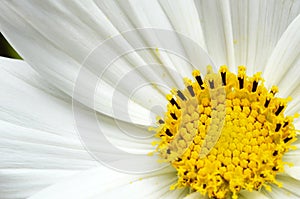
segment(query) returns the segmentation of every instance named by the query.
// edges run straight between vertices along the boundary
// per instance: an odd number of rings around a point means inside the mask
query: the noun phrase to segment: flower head
[[[198,198],[205,197],[216,198],[237,197],[254,198],[299,197],[299,146],[298,135],[300,106],[299,83],[300,7],[298,1],[167,1],[96,1],[4,1],[0,8],[0,30],[25,61],[0,58],[0,108],[1,179],[0,190],[1,198],[113,198],[119,197],[142,198]],[[211,65],[204,76],[207,65]],[[158,164],[157,157],[163,162]],[[149,157],[148,152],[155,152]]]

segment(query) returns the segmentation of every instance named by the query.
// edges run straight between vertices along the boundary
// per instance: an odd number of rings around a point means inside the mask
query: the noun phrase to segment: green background
[[[21,58],[15,50],[14,50],[3,36],[0,32],[0,56],[2,56],[12,58],[21,59]]]

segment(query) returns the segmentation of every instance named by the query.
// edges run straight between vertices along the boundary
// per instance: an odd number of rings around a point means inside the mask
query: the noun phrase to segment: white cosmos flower
[[[201,198],[199,194],[195,193],[188,195],[188,189],[169,190],[170,186],[176,182],[176,172],[170,167],[147,174],[133,175],[115,171],[100,164],[86,151],[77,134],[72,111],[72,101],[74,86],[83,62],[97,46],[110,38],[138,28],[154,28],[179,32],[194,41],[206,51],[216,66],[227,65],[231,71],[237,71],[237,66],[246,65],[249,75],[262,71],[266,86],[278,85],[282,97],[292,96],[293,100],[289,105],[286,114],[292,115],[300,111],[300,1],[246,1],[235,0],[229,1],[174,1],[168,0],[154,1],[146,0],[106,1],[99,0],[75,1],[41,1],[37,0],[23,1],[2,0],[0,10],[0,30],[21,56],[24,62],[0,57],[0,147],[0,198],[29,198],[33,199],[58,198],[84,199],[89,198]],[[136,135],[140,133],[147,135],[146,127],[154,125],[150,116],[154,105],[165,107],[167,101],[164,96],[167,92],[158,92],[155,86],[146,87],[136,94],[127,92],[129,84],[120,85],[115,88],[115,82],[121,79],[129,70],[138,66],[152,63],[161,64],[161,69],[150,72],[133,73],[135,78],[144,77],[165,79],[165,86],[182,85],[182,79],[173,78],[162,65],[170,67],[182,77],[190,76],[192,70],[182,59],[164,52],[157,54],[136,51],[124,56],[115,62],[108,73],[101,78],[104,87],[95,93],[95,110],[102,119],[101,128],[114,144],[123,149],[137,153],[144,153],[153,150],[150,138],[137,142],[134,138],[124,135],[115,122],[118,121]],[[278,181],[283,182],[283,189],[272,185],[272,193],[264,190],[250,192],[240,191],[240,198],[300,198],[300,142],[296,141],[297,150],[285,153],[284,161],[295,163],[293,167],[286,167],[285,174],[278,174]],[[158,39],[160,35],[138,35],[113,44],[107,52],[107,57],[136,43],[149,44]],[[113,111],[122,112],[124,102],[130,101],[129,116],[141,126],[130,124],[128,118]],[[174,45],[179,46],[187,52],[197,55],[189,46],[181,44],[179,40],[174,40]],[[78,100],[87,105],[85,98],[87,91],[83,89],[78,92]],[[96,75],[97,69],[94,65],[88,69],[93,79]],[[109,150],[96,144],[98,151],[111,155]],[[88,61],[95,64],[104,60],[91,56]],[[295,126],[298,130],[300,126],[299,119],[294,121]],[[88,120],[87,125],[81,128],[89,132]],[[94,141],[88,134],[86,140]],[[85,106],[80,109],[89,112]],[[118,99],[113,98],[117,92]]]

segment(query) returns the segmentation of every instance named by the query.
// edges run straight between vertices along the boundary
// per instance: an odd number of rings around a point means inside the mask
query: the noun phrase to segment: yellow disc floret
[[[278,87],[272,87],[269,91],[265,86],[260,72],[251,77],[247,76],[245,67],[240,66],[237,75],[230,72],[226,66],[222,66],[217,74],[209,66],[207,74],[203,79],[197,70],[192,73],[196,81],[184,78],[186,88],[182,90],[173,89],[167,97],[168,102],[166,115],[158,120],[159,127],[155,128],[157,138],[157,151],[163,161],[169,162],[178,172],[178,180],[176,184],[172,185],[171,189],[187,187],[211,198],[225,198],[229,196],[236,199],[240,190],[258,190],[263,187],[270,191],[270,183],[282,186],[276,180],[276,176],[279,172],[283,172],[285,163],[282,159],[284,153],[292,149],[291,145],[296,139],[296,131],[293,124],[294,116],[285,116],[284,112],[290,99],[279,98],[274,95],[278,92]]]

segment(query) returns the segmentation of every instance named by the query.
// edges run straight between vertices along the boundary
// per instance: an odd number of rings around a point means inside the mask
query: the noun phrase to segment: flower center
[[[285,116],[284,112],[290,98],[284,99],[275,96],[278,90],[274,85],[269,92],[265,86],[260,72],[251,77],[247,76],[245,67],[240,66],[237,75],[230,72],[226,66],[222,66],[217,74],[213,72],[210,66],[204,79],[197,70],[193,72],[195,81],[185,78],[184,81],[186,86],[185,90],[172,90],[171,94],[167,95],[168,103],[164,118],[158,118],[158,126],[155,130],[159,141],[155,142],[159,154],[162,160],[169,162],[177,170],[178,180],[176,184],[172,185],[171,189],[187,187],[211,198],[224,198],[228,196],[235,198],[240,190],[258,190],[263,187],[270,191],[270,183],[282,186],[276,180],[276,176],[279,172],[283,172],[285,163],[282,159],[284,153],[296,147],[290,146],[296,139],[296,132],[293,121],[296,116]]]

